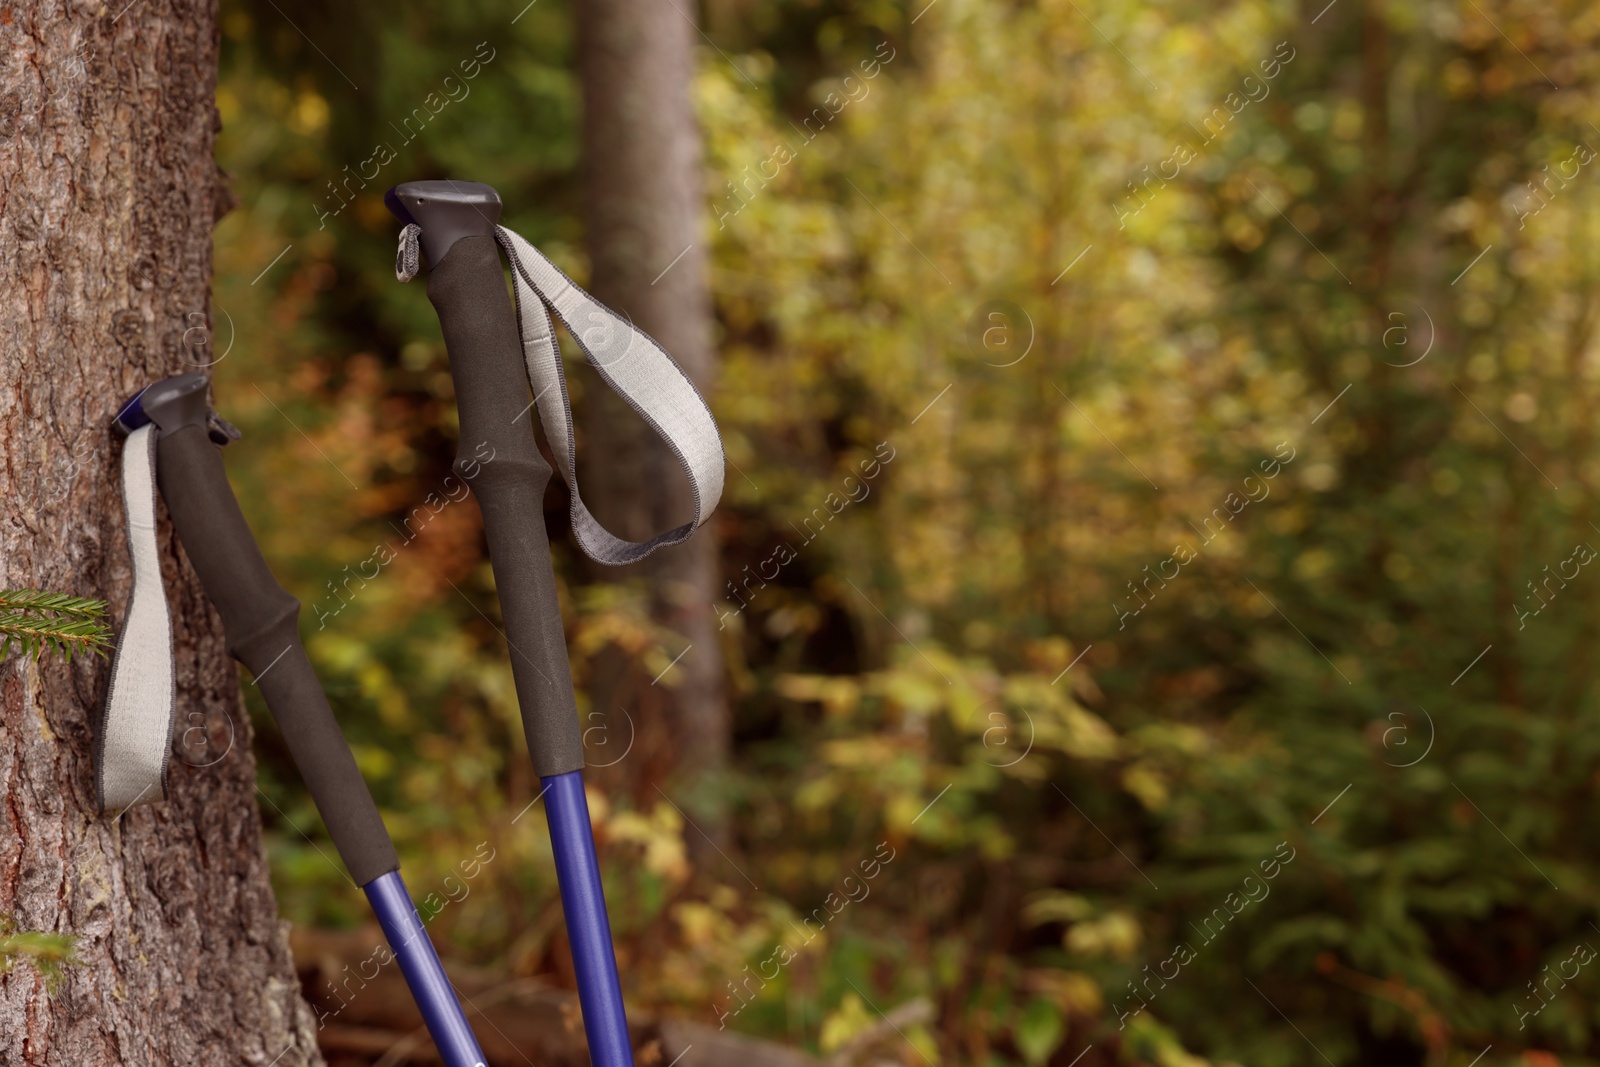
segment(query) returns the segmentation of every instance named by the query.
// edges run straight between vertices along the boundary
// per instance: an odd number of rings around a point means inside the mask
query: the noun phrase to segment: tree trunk
[[[701,232],[703,199],[699,136],[690,93],[697,33],[692,21],[693,5],[649,0],[579,0],[577,11],[579,64],[584,94],[582,137],[587,203],[587,236],[593,293],[663,344],[707,396],[715,371],[704,237]],[[665,704],[674,777],[688,787],[726,764],[731,730],[714,602],[722,596],[717,547],[709,526],[685,543],[652,556],[641,568],[654,587],[654,617],[684,637],[688,650],[675,665],[683,679],[656,701],[631,701],[636,719],[649,715],[649,704]],[[693,511],[691,489],[672,456],[631,409],[603,387],[586,391],[586,484],[593,487],[593,511],[618,534],[634,540],[687,520]],[[631,694],[657,695],[662,685],[621,682],[612,671],[594,689],[596,710],[609,715]],[[642,796],[651,758],[648,752],[623,772]],[[721,837],[718,813],[695,803],[696,824],[713,837]]]
[[[207,0],[139,0],[127,5],[44,1],[0,10],[0,231],[6,251],[0,258],[0,334],[7,339],[0,361],[0,587],[33,586],[108,599],[119,624],[132,580],[118,480],[120,448],[107,429],[119,401],[146,384],[204,362],[213,223],[227,197],[213,160],[217,42],[215,5]],[[174,620],[178,716],[165,800],[110,817],[97,814],[91,762],[91,724],[106,691],[107,659],[11,658],[0,667],[0,908],[14,928],[76,935],[78,956],[52,981],[29,958],[0,959],[0,1063],[67,1065],[320,1064],[313,1019],[303,1003],[270,886],[256,802],[250,728],[219,624],[164,520],[160,540]]]

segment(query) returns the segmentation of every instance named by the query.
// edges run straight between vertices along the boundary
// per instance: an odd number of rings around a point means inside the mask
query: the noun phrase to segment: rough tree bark
[[[119,622],[131,578],[109,421],[119,400],[150,381],[190,369],[205,350],[213,223],[227,197],[213,161],[218,34],[214,0],[137,0],[132,4],[45,1],[0,7],[0,327],[0,587],[33,586],[107,598]],[[71,1065],[320,1064],[313,1020],[302,999],[269,882],[255,793],[250,730],[219,624],[163,519],[161,541],[174,619],[179,715],[166,801],[107,818],[96,814],[89,731],[106,686],[108,662],[95,658],[0,663],[0,911],[20,928],[77,935],[79,960],[52,984],[27,960],[0,961],[0,1064]]]
[[[715,370],[704,236],[701,144],[690,93],[697,36],[690,5],[648,0],[581,0],[576,4],[579,64],[584,96],[582,135],[591,287],[598,298],[624,313],[671,352],[705,396],[710,394]],[[684,636],[691,648],[678,663],[684,679],[664,695],[673,776],[689,785],[726,764],[731,729],[714,603],[722,596],[717,547],[709,526],[684,545],[663,551],[642,565],[656,592],[655,618]],[[672,457],[627,406],[604,388],[587,391],[585,484],[593,487],[595,513],[619,534],[637,541],[693,515],[691,490]],[[595,693],[597,710],[610,715],[630,695],[660,693],[660,687],[629,685],[614,678]],[[700,828],[720,837],[716,814],[701,808]],[[630,764],[635,787],[651,762],[648,754]]]

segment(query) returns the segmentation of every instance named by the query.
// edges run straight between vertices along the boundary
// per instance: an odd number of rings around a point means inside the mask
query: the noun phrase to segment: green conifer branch
[[[83,962],[77,955],[79,937],[40,931],[18,931],[11,916],[0,915],[0,975],[9,972],[16,959],[30,960],[44,978],[47,988],[52,992],[56,990],[64,977],[63,968]]]
[[[60,654],[70,661],[75,652],[90,650],[103,656],[111,646],[109,626],[105,623],[107,606],[104,601],[33,589],[0,590],[0,660],[17,650],[38,660],[48,651]]]

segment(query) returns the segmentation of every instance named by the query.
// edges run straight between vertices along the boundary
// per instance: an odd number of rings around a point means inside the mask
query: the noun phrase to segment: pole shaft
[[[432,1038],[446,1067],[486,1067],[486,1061],[457,1000],[453,986],[445,972],[398,871],[390,871],[363,887],[372,908],[382,927]]]
[[[543,778],[547,816],[588,1043],[593,1067],[633,1067],[631,1045],[581,771]]]

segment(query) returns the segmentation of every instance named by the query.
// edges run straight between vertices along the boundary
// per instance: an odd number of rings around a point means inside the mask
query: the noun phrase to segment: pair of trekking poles
[[[655,342],[577,287],[525,240],[497,225],[501,204],[495,190],[478,182],[430,181],[402,184],[385,201],[403,223],[395,274],[407,282],[427,257],[429,298],[437,310],[451,365],[460,420],[457,472],[473,469],[528,747],[541,783],[591,1061],[597,1067],[632,1067],[631,1045],[582,779],[583,747],[543,513],[543,497],[551,472],[523,415],[536,405],[558,467],[570,491],[573,530],[583,551],[603,563],[624,564],[686,539],[716,507],[723,479],[721,444],[708,409],[685,374]],[[298,636],[299,603],[274,580],[227,482],[219,448],[239,434],[208,407],[206,375],[192,372],[152,384],[122,407],[115,424],[125,435],[123,484],[134,566],[134,592],[119,640],[95,754],[100,805],[106,811],[162,799],[173,712],[172,648],[155,540],[155,493],[158,486],[187,555],[223,622],[230,652],[251,671],[352,879],[364,889],[446,1067],[485,1067],[486,1061],[398,871],[398,856]],[[560,319],[599,372],[671,446],[690,478],[697,507],[692,521],[640,544],[615,538],[589,514],[579,495],[570,407],[550,313]],[[507,295],[497,244],[510,260],[515,302]],[[492,447],[493,463],[478,465],[484,443]]]

